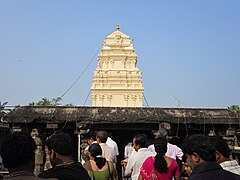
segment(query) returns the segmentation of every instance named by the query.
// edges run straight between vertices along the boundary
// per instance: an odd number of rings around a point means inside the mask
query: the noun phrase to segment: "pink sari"
[[[140,174],[143,178],[145,180],[172,180],[172,177],[176,175],[176,176],[180,176],[180,171],[179,167],[177,163],[173,158],[171,164],[168,168],[168,172],[166,173],[159,173],[154,167],[154,157],[148,157],[144,162],[140,170]]]

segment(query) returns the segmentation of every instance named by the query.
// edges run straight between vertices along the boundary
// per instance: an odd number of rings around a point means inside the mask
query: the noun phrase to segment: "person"
[[[130,175],[129,177],[125,176],[125,171],[128,160],[128,159],[134,150],[135,153],[135,151],[133,147],[132,142],[129,142],[128,144],[124,146],[124,158],[121,162],[122,170],[122,177],[124,177],[126,179],[130,178]]]
[[[191,136],[190,136],[185,139],[182,147],[183,151],[185,154],[187,159],[186,160],[188,164],[188,165],[192,167],[192,172],[189,178],[189,180],[223,180],[227,179],[236,180],[240,180],[240,176],[225,170],[216,162],[215,149],[213,145],[210,141],[209,137],[208,137],[204,135],[196,134]]]
[[[115,155],[118,156],[119,155],[118,146],[116,142],[110,137],[108,137],[106,143],[109,147],[110,147],[115,151]]]
[[[85,162],[90,160],[89,152],[88,150],[89,146],[93,143],[97,143],[96,138],[96,133],[94,131],[90,131],[86,136],[88,146],[84,149],[81,156],[81,161],[83,165]]]
[[[171,158],[175,160],[178,158],[180,160],[182,160],[183,153],[181,149],[179,147],[168,142],[167,145],[167,149],[166,156]],[[167,139],[167,130],[164,128],[160,128],[158,132],[156,133],[155,134],[155,138],[159,137],[163,137],[163,138]],[[153,144],[149,146],[148,149],[149,150],[152,152],[154,152],[156,155],[156,152]]]
[[[72,140],[70,136],[66,133],[60,132],[51,136],[47,139],[46,144],[50,158],[50,163],[51,161],[52,168],[45,171],[39,174],[39,177],[46,178],[57,178],[60,180],[79,180],[83,179],[90,180],[90,178],[87,172],[83,167],[81,163],[74,161],[72,157],[74,149],[74,145]]]
[[[83,164],[83,166],[86,170],[91,178],[91,180],[101,180],[114,179],[115,177],[115,170],[112,162],[108,162],[103,156],[102,158],[102,150],[100,145],[96,143],[94,143],[90,145],[88,150],[90,153],[90,160]]]
[[[106,143],[106,144],[114,150],[116,156],[120,155],[119,154],[118,146],[116,142],[112,139],[112,133],[108,133],[108,137]]]
[[[173,159],[166,156],[165,154],[167,150],[167,141],[164,137],[160,137],[155,139],[154,144],[156,155],[155,157],[148,157],[144,162],[142,165],[138,179],[139,180],[163,179],[166,180],[172,180],[173,176],[176,180],[180,180],[180,170],[177,162]]]
[[[87,138],[86,136],[88,145],[85,149],[86,150],[88,150],[89,146],[93,143],[97,143],[96,138],[96,133],[94,131],[90,131],[87,135]]]
[[[240,175],[240,167],[235,159],[232,160],[230,159],[231,151],[225,139],[222,138],[224,137],[218,136],[212,136],[214,137],[210,137],[210,139],[212,143],[216,149],[216,160],[222,167],[222,168],[226,170],[234,173]]]
[[[125,176],[129,176],[130,173],[131,175],[132,180],[137,180],[139,175],[140,169],[140,168],[142,165],[142,164],[148,157],[153,156],[154,156],[154,153],[149,151],[148,151],[146,143],[147,143],[147,136],[144,134],[137,134],[133,139],[133,147],[136,152],[132,153],[129,158],[125,169]]]
[[[18,180],[39,180],[43,178],[41,178],[35,177],[33,173],[34,169],[35,159],[35,151],[37,147],[35,142],[31,136],[26,132],[15,132],[8,135],[4,138],[2,139],[0,151],[1,156],[4,167],[8,168],[9,172],[9,175],[4,177],[5,179]]]
[[[101,147],[103,152],[102,156],[105,158],[107,159],[105,160],[112,162],[112,163],[116,163],[116,155],[114,150],[106,144],[108,138],[108,134],[107,132],[102,130],[103,131],[98,131],[96,136],[97,142]]]
[[[182,167],[180,168],[181,170],[181,179],[188,179],[192,171],[191,167],[190,167],[186,161],[186,157],[184,154],[182,161]]]
[[[125,144],[124,151],[124,158],[127,159],[129,158],[134,149],[133,146],[132,142],[129,142],[126,146]]]

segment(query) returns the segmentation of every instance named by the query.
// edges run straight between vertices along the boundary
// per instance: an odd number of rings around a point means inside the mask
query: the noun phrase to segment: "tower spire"
[[[99,107],[142,107],[143,101],[143,92],[144,90],[142,80],[142,74],[140,70],[136,67],[137,61],[137,56],[134,50],[134,46],[130,36],[127,35],[120,31],[120,27],[117,23],[116,30],[110,34],[106,36],[103,42],[104,45],[98,55],[98,63],[97,67],[94,72],[91,90],[92,100],[92,106]]]
[[[121,25],[117,24],[116,29],[117,30],[119,31],[120,30],[120,26]]]

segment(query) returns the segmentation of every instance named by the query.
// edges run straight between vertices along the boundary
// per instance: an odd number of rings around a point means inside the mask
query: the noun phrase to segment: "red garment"
[[[148,157],[144,162],[140,170],[140,174],[143,178],[145,180],[172,180],[172,177],[176,175],[176,176],[180,176],[180,171],[179,167],[177,163],[173,158],[171,164],[168,168],[168,172],[166,173],[159,173],[154,167],[154,157]]]

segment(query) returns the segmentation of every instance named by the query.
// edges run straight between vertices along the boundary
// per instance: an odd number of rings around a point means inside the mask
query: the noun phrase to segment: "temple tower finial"
[[[120,30],[120,26],[121,25],[117,24],[116,29],[117,30],[119,31]]]

